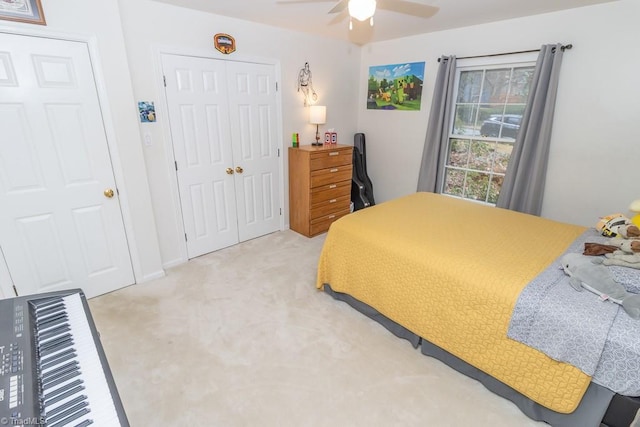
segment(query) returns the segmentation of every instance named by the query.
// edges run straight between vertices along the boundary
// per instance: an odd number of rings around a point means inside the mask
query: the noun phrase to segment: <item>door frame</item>
[[[0,33],[44,38],[65,41],[86,43],[88,50],[89,58],[92,68],[93,79],[96,85],[96,89],[109,156],[111,167],[119,194],[120,211],[122,216],[127,244],[133,272],[134,284],[145,281],[140,258],[138,254],[130,206],[122,167],[116,141],[117,141],[116,133],[108,97],[99,53],[97,36],[93,35],[68,33],[38,28],[24,27],[13,27],[0,24]],[[3,285],[4,274],[0,274],[0,290],[4,293],[5,297],[14,295],[12,284],[8,288]],[[4,263],[4,257],[0,261]],[[8,270],[6,274],[10,277]],[[0,273],[4,273],[1,269]]]
[[[274,59],[236,54],[231,58],[220,53],[205,49],[160,45],[155,45],[153,58],[156,75],[156,86],[159,94],[156,114],[166,118],[166,120],[160,120],[165,156],[167,160],[167,167],[171,177],[170,182],[170,190],[176,221],[176,229],[181,235],[185,235],[182,208],[178,188],[178,179],[175,167],[175,160],[172,137],[169,122],[169,111],[166,98],[163,76],[162,61],[162,54],[186,56],[235,62],[252,63],[274,66],[276,81],[278,88],[276,92],[276,112],[279,159],[279,169],[280,212],[280,231],[285,230],[284,217],[284,199],[285,193],[284,168],[284,149],[283,138],[281,66],[279,61]],[[179,248],[180,258],[163,266],[169,268],[177,265],[188,262],[187,245],[186,240],[180,239],[182,243]]]

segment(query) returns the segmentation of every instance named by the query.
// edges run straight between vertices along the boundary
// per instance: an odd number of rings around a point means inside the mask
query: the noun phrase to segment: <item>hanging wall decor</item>
[[[421,100],[425,66],[425,62],[416,62],[414,63],[395,64],[380,66],[370,66],[369,73],[367,99],[367,109],[398,110],[419,111],[421,107]]]
[[[304,106],[306,107],[314,104],[318,99],[318,97],[313,88],[312,75],[309,64],[310,63],[306,62],[303,68],[299,70],[298,79],[298,92],[302,92],[304,97]]]
[[[231,36],[227,34],[219,33],[214,36],[214,45],[216,49],[220,52],[224,54],[230,54],[236,51],[236,44],[235,39]]]
[[[46,25],[41,3],[41,0],[0,0],[0,19],[22,22],[44,25]]]

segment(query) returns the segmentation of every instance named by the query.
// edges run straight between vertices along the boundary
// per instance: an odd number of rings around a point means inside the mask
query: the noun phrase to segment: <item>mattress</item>
[[[577,407],[592,378],[571,365],[555,361],[539,351],[506,337],[509,320],[519,294],[526,285],[558,257],[586,228],[430,193],[417,193],[347,215],[333,224],[325,240],[318,267],[317,288],[329,284],[334,291],[351,295],[405,328],[500,381],[532,400],[556,412],[570,413]]]

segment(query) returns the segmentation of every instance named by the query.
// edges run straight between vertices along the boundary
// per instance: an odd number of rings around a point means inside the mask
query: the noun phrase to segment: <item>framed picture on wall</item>
[[[0,0],[0,19],[14,21],[45,25],[46,23],[42,9],[41,0]]]

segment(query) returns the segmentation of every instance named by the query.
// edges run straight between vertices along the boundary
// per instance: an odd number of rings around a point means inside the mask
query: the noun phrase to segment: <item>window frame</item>
[[[538,52],[528,52],[526,53],[463,59],[457,61],[456,66],[453,93],[453,100],[451,103],[450,117],[447,130],[447,136],[446,153],[440,166],[440,184],[437,191],[442,194],[451,197],[465,200],[490,206],[495,206],[495,203],[489,202],[487,198],[483,200],[479,200],[453,194],[445,193],[446,178],[447,170],[449,169],[448,162],[452,144],[452,140],[460,139],[468,141],[483,141],[515,144],[515,140],[511,140],[503,138],[476,136],[470,137],[458,134],[453,134],[456,116],[458,93],[460,82],[460,78],[463,72],[472,71],[488,71],[497,69],[512,68],[531,67],[535,68]],[[455,169],[475,172],[477,170],[466,168],[455,168]],[[494,175],[490,173],[490,178]]]

